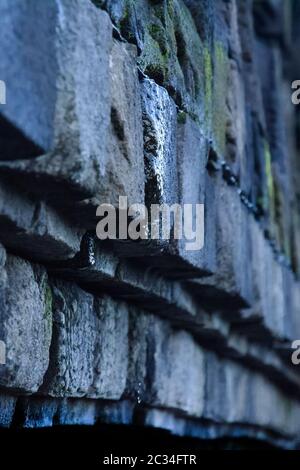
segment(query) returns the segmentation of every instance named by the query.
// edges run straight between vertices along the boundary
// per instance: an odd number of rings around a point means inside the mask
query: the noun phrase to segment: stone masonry
[[[286,448],[300,446],[300,371],[291,363],[292,342],[300,337],[300,169],[299,112],[291,102],[291,81],[300,78],[300,62],[294,50],[300,43],[300,9],[296,2],[286,0],[169,0],[0,0],[0,79],[6,83],[6,105],[0,105],[0,339],[6,346],[6,362],[0,365],[0,426],[42,427],[56,424],[135,423],[167,429],[175,434],[210,439],[221,437],[251,437]],[[128,197],[129,203],[205,203],[205,245],[200,251],[187,251],[180,240],[100,241],[96,236],[96,209],[101,202],[117,205],[120,194]]]

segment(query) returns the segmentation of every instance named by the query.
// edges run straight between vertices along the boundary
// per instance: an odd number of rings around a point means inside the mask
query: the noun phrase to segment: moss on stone
[[[264,160],[265,166],[266,184],[267,196],[268,206],[266,209],[268,210],[271,221],[275,221],[275,194],[274,181],[272,171],[272,160],[270,148],[268,143],[265,139],[264,144]]]
[[[171,0],[152,5],[143,20],[143,30],[142,49],[137,62],[144,72],[168,90],[178,106],[196,114],[200,112],[199,100],[202,84],[202,43],[189,10],[180,0]]]
[[[180,124],[185,124],[186,122],[187,117],[187,113],[183,111],[179,111],[177,115],[177,122]]]
[[[216,147],[219,152],[224,156],[226,141],[226,126],[227,118],[226,99],[229,65],[228,55],[225,47],[220,41],[216,41],[213,48],[214,52],[213,69],[212,106],[212,131]]]
[[[134,32],[132,26],[132,19],[134,16],[134,4],[132,0],[126,0],[124,4],[124,8],[122,17],[119,21],[118,27],[119,27],[121,32],[124,36],[130,42],[136,42],[136,40]]]
[[[195,101],[198,98],[201,90],[202,78],[202,53],[203,45],[199,35],[195,24],[189,9],[185,6],[183,2],[177,1],[174,2],[175,16],[174,22],[177,51],[177,56],[185,78],[185,86],[186,90]]]
[[[144,73],[145,73],[156,80],[160,83],[164,82],[166,78],[168,72],[167,53],[163,54],[160,47],[158,43],[151,35],[147,30],[144,38],[144,48],[141,55],[138,59],[138,63]]]
[[[211,56],[210,51],[207,45],[203,48],[203,58],[204,80],[205,87],[204,94],[205,118],[206,125],[209,126],[211,122],[212,102],[212,89],[213,83],[212,60]]]

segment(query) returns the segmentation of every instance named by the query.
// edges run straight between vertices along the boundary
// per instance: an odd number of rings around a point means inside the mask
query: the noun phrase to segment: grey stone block
[[[57,420],[59,424],[64,426],[69,425],[86,425],[93,426],[97,419],[97,400],[85,400],[79,399],[72,401],[65,399],[60,402],[58,410],[58,416]]]
[[[132,203],[144,202],[144,180],[141,107],[139,86],[136,64],[136,46],[113,41],[111,21],[106,13],[98,9],[90,2],[68,2],[61,0],[48,7],[53,17],[53,30],[49,39],[56,63],[55,70],[50,61],[45,69],[50,75],[48,79],[55,91],[54,97],[55,113],[52,120],[56,125],[50,147],[40,152],[40,158],[23,159],[31,156],[15,153],[10,157],[11,161],[4,157],[1,163],[1,170],[18,185],[27,187],[31,185],[32,191],[60,205],[62,200],[70,215],[83,225],[91,224],[95,219],[96,206],[101,202],[117,204],[119,195],[127,195]],[[23,29],[29,28],[26,22],[18,23],[17,31],[11,31],[10,24],[5,26],[10,34],[23,34]],[[77,204],[83,199],[86,210],[85,218],[80,220]],[[14,125],[24,133],[26,127],[22,120]],[[11,101],[20,107],[18,95],[11,97]],[[38,9],[28,0],[33,10],[33,19],[38,13]],[[41,59],[37,48],[33,59],[40,63]],[[40,88],[39,74],[34,78]],[[23,108],[27,111],[26,102],[22,101]],[[15,75],[12,86],[17,86]],[[47,6],[43,4],[43,11],[47,12]],[[80,35],[73,34],[78,30],[82,31]],[[35,129],[35,121],[29,124]],[[13,108],[12,122],[15,117]],[[21,66],[22,62],[14,61]]]
[[[179,201],[181,205],[188,204],[192,204],[195,212],[195,204],[204,204],[204,245],[201,250],[187,251],[186,239],[174,241],[174,251],[181,257],[192,265],[199,269],[198,275],[202,272],[206,274],[214,272],[216,268],[216,227],[214,221],[216,213],[216,205],[214,201],[214,192],[212,189],[211,178],[207,172],[206,167],[209,152],[208,143],[202,131],[200,126],[187,115],[183,116],[184,122],[177,124],[177,162],[179,185]],[[195,230],[195,216],[194,215],[193,226]],[[200,231],[198,225],[196,230]]]
[[[47,43],[55,61],[45,65],[48,54],[36,48],[32,60],[37,62],[40,69],[46,73],[50,88],[56,90],[53,97],[55,112],[51,119],[55,124],[53,138],[46,154],[37,159],[22,160],[25,155],[14,155],[12,159],[19,159],[9,165],[9,161],[1,165],[11,170],[16,180],[21,174],[27,181],[34,181],[35,189],[45,193],[50,197],[55,198],[59,189],[58,181],[65,182],[64,192],[66,198],[66,187],[75,193],[88,194],[95,193],[98,182],[104,174],[107,159],[106,142],[110,118],[110,96],[109,61],[112,44],[112,26],[107,14],[96,9],[91,2],[67,2],[60,0],[55,3],[39,5],[29,0],[25,3],[19,1],[15,6],[21,16],[23,9],[28,7],[31,13],[18,21],[14,30],[9,22],[3,26],[3,34],[18,36],[26,36],[28,41],[32,41],[31,32],[39,14],[39,9],[43,10],[44,16],[50,14],[52,26],[51,33],[45,33],[46,43],[37,36],[37,43],[47,50]],[[32,70],[27,61],[22,60],[22,54],[29,54],[30,49],[22,46],[15,51],[14,62],[19,69],[13,74],[11,87],[18,87],[19,78],[23,73],[23,67],[27,68],[25,73],[30,74]],[[24,119],[18,122],[13,108],[10,120],[23,132],[27,131]],[[36,95],[46,94],[40,81],[42,73],[34,75],[34,82],[38,88]],[[17,95],[11,99],[16,101],[15,108],[23,107],[27,119],[29,108],[23,98],[19,104]],[[13,8],[7,10],[7,17],[16,15]],[[29,125],[35,129],[35,121],[29,121]],[[74,33],[81,30],[80,36]]]
[[[8,256],[5,262],[2,277],[5,281],[1,283],[0,334],[1,339],[6,345],[6,365],[0,365],[0,386],[30,393],[36,392],[42,383],[49,361],[49,351],[52,333],[52,323],[51,294],[49,290],[46,272],[43,268],[37,265],[33,265],[19,258],[12,256]]]
[[[145,170],[146,174],[146,202],[150,216],[151,204],[173,204],[188,203],[192,204],[204,202],[205,180],[205,168],[207,156],[207,142],[199,128],[186,114],[182,113],[185,124],[177,124],[177,120],[181,119],[177,112],[175,104],[168,94],[165,89],[148,79],[144,79],[141,86],[144,133]],[[186,250],[186,240],[174,240],[172,233],[173,228],[171,223],[170,239],[163,239],[160,233],[159,239],[139,243],[137,251],[132,249],[130,245],[124,246],[117,246],[116,250],[122,256],[131,257],[134,250],[135,256],[142,255],[147,264],[157,267],[168,276],[182,278],[192,277],[212,269],[213,259],[212,247],[209,246],[205,254]],[[199,166],[199,177],[193,180],[193,187],[190,186],[190,177],[194,165]],[[213,238],[209,232],[208,245],[213,245]],[[155,221],[151,220],[153,229]],[[149,230],[149,239],[152,234]]]
[[[95,301],[95,310],[99,320],[99,329],[94,356],[95,354],[94,371],[94,379],[89,394],[90,397],[113,399],[119,399],[125,388],[127,374],[128,352],[128,312],[126,304],[122,302],[117,302],[106,296]]]
[[[50,395],[59,397],[71,395],[82,396],[86,393],[93,378],[93,365],[95,340],[97,332],[97,319],[93,311],[93,297],[76,286],[69,283],[58,282],[57,284],[51,285],[53,296],[53,335],[49,367],[44,382],[43,387]],[[68,358],[67,364],[64,358]]]
[[[0,7],[0,39],[3,53],[0,68],[0,77],[6,84],[6,104],[1,107],[1,132],[0,136],[1,146],[1,160],[34,157],[46,152],[53,146],[54,130],[55,106],[57,97],[56,80],[58,66],[55,48],[55,30],[57,22],[58,9],[60,2],[37,2],[33,0],[3,0]]]
[[[78,229],[71,227],[64,217],[60,216],[57,212],[42,201],[37,201],[31,200],[27,195],[16,191],[16,189],[1,181],[0,186],[0,239],[8,248],[38,261],[51,262],[72,258],[80,249],[80,242],[82,234]]]
[[[187,333],[182,331],[174,331],[167,323],[152,316],[133,312],[130,317],[130,323],[132,322],[130,329],[133,333],[131,339],[129,379],[127,385],[136,400],[137,404],[176,409],[194,416],[200,416],[203,408],[204,392],[204,365],[202,351],[191,336]]]
[[[136,47],[132,45],[114,41],[110,58],[110,78],[111,96],[110,127],[108,139],[108,159],[104,177],[99,183],[99,198],[101,202],[119,205],[118,196],[128,196],[128,204],[144,203],[144,189],[145,183],[144,166],[143,143],[142,113],[141,106],[140,89],[136,64]]]
[[[197,114],[201,114],[203,109],[200,103],[203,96],[203,88],[201,88],[202,70],[202,43],[195,26],[192,16],[182,1],[174,0],[170,6],[166,1],[154,2],[150,0],[141,0],[137,3],[126,0],[119,2],[112,0],[93,0],[95,4],[108,11],[117,29],[114,33],[121,35],[128,41],[137,45],[139,51],[138,64],[143,73],[164,87],[181,107]]]
[[[241,203],[240,198],[235,188],[228,186],[223,180],[215,178],[214,183],[217,187],[216,192],[217,196],[216,205],[217,209],[216,224],[216,272],[211,276],[198,279],[193,282],[195,294],[198,294],[204,301],[207,308],[217,308],[225,311],[248,307],[250,306],[253,300],[253,289],[251,273],[251,240],[248,226],[252,218]]]
[[[81,397],[85,396],[97,398],[118,399],[122,395],[126,380],[128,339],[127,334],[127,311],[122,303],[117,303],[108,297],[98,299],[94,301],[93,296],[82,290],[74,284],[57,282],[53,285],[54,307],[54,332],[50,365],[43,388],[44,393],[48,393],[52,396],[65,397]],[[66,364],[65,360],[66,356],[68,360]]]
[[[170,204],[174,203],[178,201],[177,161],[176,156],[176,135],[177,113],[175,104],[164,88],[159,86],[153,81],[148,79],[144,79],[141,85],[142,107],[144,131],[144,146],[145,160],[146,182],[146,200],[148,204],[159,204],[163,203]]]
[[[258,304],[257,307],[261,314],[266,328],[276,337],[287,338],[288,332],[286,318],[291,315],[288,304],[289,300],[285,295],[289,284],[285,279],[285,272],[283,267],[278,263],[270,246],[264,237],[261,227],[255,222],[250,227],[251,231],[252,247],[252,259],[256,261],[252,266],[253,275],[252,276],[255,287],[255,299]],[[292,286],[295,282],[290,278]]]
[[[211,353],[206,356],[206,402],[203,417],[221,422],[234,423],[246,423],[275,431],[284,434],[293,434],[299,426],[299,418],[300,408],[298,402],[285,396],[265,378],[260,374],[255,373],[231,361],[221,360]]]

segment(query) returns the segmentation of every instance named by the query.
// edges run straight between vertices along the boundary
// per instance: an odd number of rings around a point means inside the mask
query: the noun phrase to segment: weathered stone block
[[[53,396],[81,397],[85,396],[98,398],[119,399],[125,386],[127,365],[127,349],[128,345],[127,330],[127,311],[122,303],[118,303],[107,297],[95,300],[92,295],[82,290],[74,284],[58,282],[53,283],[54,313],[54,328],[51,359],[43,390]],[[66,364],[65,360],[66,356],[68,360]]]
[[[93,383],[89,392],[90,397],[113,399],[119,399],[125,388],[127,374],[128,352],[128,313],[126,304],[122,302],[113,301],[110,297],[106,296],[95,301],[95,312],[99,319],[99,325],[98,336],[95,349],[94,376]]]
[[[229,186],[221,179],[215,179],[217,199],[216,204],[217,209],[216,224],[216,235],[217,265],[216,272],[211,276],[195,280],[193,283],[198,286],[196,292],[203,300],[208,308],[216,308],[226,311],[251,305],[253,297],[253,290],[251,274],[251,240],[248,228],[249,220],[250,215],[243,206],[236,190]]]
[[[184,122],[178,122],[177,129],[177,161],[179,185],[179,200],[181,205],[188,204],[192,204],[194,213],[193,222],[194,231],[196,229],[199,237],[203,221],[199,221],[197,226],[195,216],[195,204],[204,204],[204,246],[199,250],[187,250],[186,239],[174,241],[174,251],[180,256],[204,273],[212,273],[216,267],[216,228],[214,223],[216,212],[216,205],[214,201],[214,192],[211,182],[211,178],[206,169],[209,150],[207,140],[203,134],[200,126],[187,115],[184,115]]]
[[[261,375],[248,370],[233,362],[219,359],[213,354],[208,353],[206,357],[206,399],[203,417],[221,422],[242,423],[246,423],[249,425],[257,425],[263,428],[268,428],[281,433],[293,434],[299,426],[299,420],[300,408],[298,402],[286,397],[272,384]]]
[[[68,283],[64,284],[63,282],[51,285],[53,296],[53,337],[51,351],[51,358],[43,388],[47,390],[50,395],[57,396],[72,395],[83,396],[87,391],[93,379],[93,368],[94,350],[97,327],[97,319],[93,311],[93,297],[76,286]],[[68,358],[67,364],[64,358]]]
[[[53,146],[54,130],[55,106],[57,97],[56,80],[58,66],[55,48],[55,30],[57,23],[58,9],[63,2],[36,2],[32,0],[3,0],[0,7],[0,39],[3,49],[3,53],[0,68],[0,77],[6,84],[6,105],[1,107],[0,117],[1,127],[0,133],[1,151],[0,160],[35,157],[49,150]]]
[[[53,97],[55,113],[51,120],[55,125],[51,144],[39,152],[40,158],[23,159],[31,156],[14,151],[9,160],[4,156],[1,166],[3,172],[15,181],[17,185],[31,186],[33,191],[61,205],[62,197],[71,215],[76,211],[70,203],[83,198],[96,197],[97,204],[103,201],[117,203],[119,195],[126,195],[134,202],[144,202],[144,178],[142,140],[142,126],[140,96],[136,64],[135,46],[113,42],[111,21],[106,13],[98,9],[89,2],[68,3],[60,0],[57,4],[50,6],[53,24],[52,33],[47,40],[51,45],[55,60],[55,67],[49,62],[45,70],[50,72],[47,78],[55,92]],[[26,133],[26,122],[36,130],[35,121],[26,120],[25,124],[20,116],[15,117],[14,102],[16,109],[20,106],[19,99],[27,114],[26,103],[17,95],[11,97],[12,107],[12,121],[20,132]],[[27,30],[29,27],[25,21],[17,23],[15,32],[9,21],[3,29],[11,35],[29,34]],[[42,69],[44,63],[36,50],[34,58]],[[40,12],[28,1],[34,18]],[[40,94],[43,87],[36,77]],[[17,86],[15,75],[12,79],[13,86]],[[15,55],[18,57],[22,48],[18,48]],[[23,61],[14,60],[19,67]],[[78,30],[82,31],[79,36],[73,33]],[[43,5],[44,15],[48,8]],[[92,200],[87,204],[95,207]]]
[[[8,256],[3,265],[1,288],[0,315],[0,339],[6,343],[6,365],[0,365],[0,382],[1,386],[31,393],[36,392],[41,385],[49,363],[49,351],[52,333],[52,321],[51,294],[49,290],[46,272],[43,268],[37,265],[32,265],[28,262],[13,256]]]
[[[154,203],[158,204],[163,203],[172,204],[178,200],[178,193],[176,147],[176,133],[177,113],[175,104],[164,88],[158,86],[155,82],[148,79],[144,79],[141,86],[142,100],[142,107],[144,131],[144,146],[145,160],[146,182],[146,200],[149,206]]]
[[[204,392],[204,365],[202,351],[190,335],[182,331],[174,331],[167,323],[152,316],[133,312],[130,317],[130,329],[133,333],[131,339],[129,379],[127,386],[136,399],[138,404],[142,403],[150,406],[154,406],[177,409],[191,415],[200,416],[203,408]]]
[[[144,187],[145,183],[143,149],[143,135],[140,91],[136,63],[136,50],[135,46],[114,41],[110,57],[110,83],[111,93],[110,127],[108,136],[107,163],[105,171],[105,177],[99,181],[98,199],[102,202],[118,205],[120,196],[127,196],[129,204],[144,202]]]
[[[288,331],[286,318],[291,316],[290,310],[288,306],[288,298],[284,296],[288,286],[284,277],[284,269],[275,258],[272,248],[264,237],[262,229],[257,223],[253,222],[250,227],[251,231],[252,247],[252,255],[255,262],[252,266],[253,275],[252,276],[255,287],[255,301],[257,302],[256,309],[261,313],[264,324],[273,336],[284,338],[288,337]]]
[[[32,105],[30,89],[25,104],[23,96],[11,96],[11,112],[10,119],[22,133],[26,133],[27,124],[37,132],[42,124],[36,128],[35,116],[43,97],[48,95],[48,91],[53,89],[48,98],[52,103],[51,125],[56,125],[46,148],[46,154],[37,159],[21,160],[31,155],[16,154],[11,158],[17,161],[11,163],[11,170],[14,175],[21,173],[27,182],[34,181],[33,189],[38,189],[53,198],[58,188],[57,181],[64,181],[70,190],[87,194],[95,192],[95,188],[104,173],[107,159],[106,148],[106,140],[110,117],[109,60],[112,43],[112,28],[108,15],[96,9],[91,2],[66,2],[62,0],[56,3],[39,5],[29,0],[25,2],[17,2],[14,8],[10,7],[1,17],[4,23],[1,29],[14,45],[19,43],[14,37],[24,37],[27,42],[32,42],[33,24],[47,25],[45,32],[41,31],[36,41],[42,47],[34,49],[32,60],[28,61],[22,51],[28,53],[28,49],[20,46],[16,48],[14,56],[15,69],[10,85],[18,89],[19,79],[24,73],[30,87],[35,86],[33,97],[38,103]],[[36,61],[38,69],[33,81],[31,80],[32,66]],[[50,22],[39,20],[41,12],[44,18],[50,15]],[[39,77],[43,78],[50,85],[44,87]],[[15,16],[19,18],[14,26],[13,20]],[[23,111],[18,116],[18,110],[21,106]],[[51,60],[47,63],[49,49]],[[28,115],[32,116],[33,121],[28,120]],[[30,13],[22,15],[28,9]],[[41,108],[43,112],[47,102]],[[32,113],[28,110],[33,105]],[[80,30],[81,35],[74,34]]]
[[[24,254],[35,260],[52,262],[73,257],[80,249],[80,241],[82,233],[78,229],[70,227],[69,223],[53,209],[42,201],[37,202],[32,200],[26,195],[16,191],[16,189],[1,181],[0,186],[0,239],[6,246],[16,252]]]
[[[191,112],[202,113],[201,107],[196,105],[203,99],[203,91],[201,87],[202,77],[202,43],[195,26],[192,15],[181,0],[175,0],[171,3],[165,1],[153,2],[149,0],[141,0],[137,2],[126,0],[119,2],[108,0],[94,0],[95,4],[100,6],[108,11],[120,32],[128,41],[136,44],[139,50],[138,65],[145,74],[166,88],[179,106]]]

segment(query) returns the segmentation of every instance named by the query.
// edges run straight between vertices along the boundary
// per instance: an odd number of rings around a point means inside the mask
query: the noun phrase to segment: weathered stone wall
[[[296,25],[300,17],[299,8],[290,1],[212,0],[69,0],[0,0],[0,77],[7,85],[7,104],[0,107],[0,340],[6,343],[6,364],[0,365],[0,426],[50,426],[54,424],[135,423],[166,428],[177,434],[212,438],[220,436],[258,437],[287,448],[298,445],[300,426],[300,377],[290,358],[292,340],[300,338],[300,292],[299,141],[295,133],[300,121],[290,99],[290,81],[300,78],[299,61],[291,48],[300,38]],[[104,201],[117,205],[120,194],[128,196],[129,203],[205,203],[205,246],[199,251],[187,251],[182,241],[99,241],[95,235],[97,206]]]

